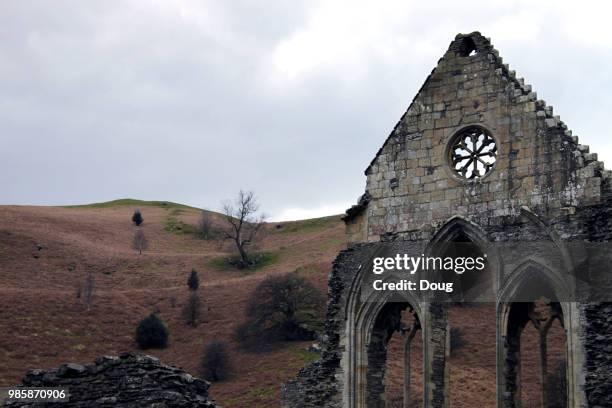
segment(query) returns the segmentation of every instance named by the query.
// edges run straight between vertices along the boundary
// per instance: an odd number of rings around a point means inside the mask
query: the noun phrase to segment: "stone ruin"
[[[456,242],[468,242],[480,251],[489,254],[490,279],[482,284],[464,274],[455,278],[458,285],[490,290],[490,301],[495,307],[496,331],[496,407],[521,407],[521,331],[532,322],[541,336],[541,407],[548,407],[546,382],[546,330],[557,319],[565,335],[566,407],[612,407],[612,302],[592,291],[594,287],[609,295],[612,281],[607,260],[602,271],[593,270],[594,259],[611,252],[606,244],[612,237],[612,175],[567,126],[535,92],[504,63],[487,38],[476,32],[457,35],[365,172],[367,180],[365,193],[344,217],[350,247],[338,255],[329,276],[329,295],[321,359],[302,369],[295,379],[282,386],[282,406],[286,408],[374,408],[387,406],[385,394],[385,368],[388,341],[394,331],[403,333],[408,351],[415,335],[422,339],[423,407],[442,408],[450,407],[448,304],[425,294],[376,292],[366,286],[374,256],[398,253],[417,255]],[[550,313],[544,318],[536,317],[536,296],[546,300]],[[495,250],[501,245],[529,243],[511,256]],[[404,390],[410,390],[410,356],[406,352]],[[412,405],[405,391],[403,407]],[[403,317],[408,310],[413,320],[406,322]]]
[[[118,357],[103,357],[96,360],[94,365],[84,366],[76,364],[63,364],[57,370],[46,371],[37,369],[29,371],[23,381],[25,387],[56,387],[67,388],[69,393],[69,402],[6,402],[5,407],[69,407],[74,408],[109,407],[185,408],[190,407],[213,408],[217,407],[214,401],[209,399],[208,392],[210,384],[203,380],[195,378],[178,368],[162,364],[156,357],[126,353]]]

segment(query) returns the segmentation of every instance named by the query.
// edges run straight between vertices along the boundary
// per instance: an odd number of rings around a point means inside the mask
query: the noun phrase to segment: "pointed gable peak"
[[[494,70],[496,75],[502,79],[516,98],[520,98],[534,103],[539,115],[545,118],[549,127],[559,127],[578,145],[578,140],[559,117],[553,115],[553,107],[546,105],[546,101],[537,99],[537,93],[532,90],[532,86],[525,83],[524,79],[516,76],[516,72],[510,69],[509,65],[503,63],[503,59],[492,45],[490,38],[483,35],[478,31],[465,34],[461,33],[457,34],[445,53],[438,61],[437,65],[427,77],[406,111],[376,154],[364,173],[368,175],[385,146],[393,136],[399,133],[407,115],[423,109],[423,103],[416,103],[422,95],[426,89],[436,87],[441,75],[465,75],[464,68],[474,61],[486,61],[488,68]]]

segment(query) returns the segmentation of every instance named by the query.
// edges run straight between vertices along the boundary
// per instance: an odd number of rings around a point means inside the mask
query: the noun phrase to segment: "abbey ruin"
[[[562,326],[565,386],[564,407],[612,407],[612,302],[605,296],[611,292],[612,274],[596,269],[595,262],[610,252],[606,244],[612,237],[612,175],[554,112],[536,93],[510,70],[486,37],[477,32],[457,35],[366,170],[366,192],[344,217],[350,247],[338,255],[329,277],[329,296],[321,359],[302,369],[296,378],[283,386],[283,406],[287,408],[371,408],[388,406],[385,382],[389,338],[399,332],[405,342],[404,407],[446,408],[451,406],[449,379],[450,335],[452,328],[448,318],[449,303],[425,294],[369,290],[373,258],[397,253],[418,255],[434,251],[447,251],[451,243],[469,243],[475,252],[489,254],[487,280],[465,274],[453,278],[475,302],[481,294],[494,306],[496,333],[495,390],[497,408],[521,407],[521,334],[529,325],[540,334],[540,407],[551,407],[547,385],[547,332],[554,321]],[[410,383],[411,343],[417,339],[422,342],[422,390],[418,404],[412,403]],[[522,245],[511,257],[504,248]],[[540,306],[548,311],[539,315]]]

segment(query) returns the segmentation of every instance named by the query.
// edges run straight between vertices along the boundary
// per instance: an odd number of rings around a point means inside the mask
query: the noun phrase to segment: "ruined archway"
[[[455,216],[445,223],[434,236],[429,245],[429,253],[441,258],[486,259],[486,267],[482,270],[465,271],[441,270],[437,278],[444,282],[453,282],[454,291],[450,297],[446,296],[440,299],[443,310],[443,318],[446,325],[446,351],[444,361],[437,364],[444,364],[445,407],[455,407],[481,405],[490,406],[495,404],[495,364],[496,360],[495,303],[495,291],[498,283],[497,274],[498,268],[496,252],[489,242],[487,235],[477,224],[461,217]],[[466,398],[472,389],[483,389],[487,391],[478,392],[478,397]]]
[[[362,276],[358,276],[353,283],[352,295],[349,299],[347,307],[347,346],[344,354],[347,365],[345,369],[345,392],[343,398],[343,406],[356,408],[385,407],[386,403],[384,381],[384,374],[387,355],[387,344],[392,334],[397,331],[404,332],[408,348],[414,336],[420,336],[422,345],[423,379],[423,390],[421,398],[424,402],[428,387],[427,375],[429,371],[427,353],[427,312],[417,298],[408,293],[394,294],[387,292],[371,292],[364,299],[359,288]],[[402,321],[402,312],[409,312],[414,318],[413,322]],[[404,368],[410,373],[410,366]],[[428,406],[425,401],[423,406]]]
[[[418,315],[412,306],[406,302],[389,302],[381,309],[378,316],[374,322],[367,347],[368,366],[366,376],[367,385],[366,398],[366,406],[371,407],[392,407],[416,408],[421,406],[422,395],[412,395],[411,389],[414,378],[411,378],[411,369],[413,357],[411,353],[413,340],[421,335],[421,326]],[[391,359],[396,359],[402,369],[403,390],[400,401],[396,400],[392,401],[389,397],[388,382],[385,381],[390,374],[387,370]],[[391,354],[390,341],[394,337],[402,339],[403,353]],[[418,356],[417,360],[422,362],[422,356]],[[402,357],[397,360],[398,355]]]
[[[525,355],[521,351],[521,346],[524,342],[522,336],[526,330],[531,330],[538,337],[536,341],[538,345],[537,356],[538,384],[539,388],[537,406],[545,408],[552,407],[574,407],[580,399],[580,393],[576,390],[577,374],[575,369],[577,357],[576,342],[572,334],[574,325],[575,303],[567,302],[568,291],[563,282],[561,274],[550,269],[537,261],[527,260],[514,270],[500,294],[497,308],[498,376],[498,407],[515,408],[524,406],[522,387],[522,359]],[[563,333],[564,372],[560,373],[564,382],[565,392],[562,403],[552,405],[551,399],[559,395],[552,392],[549,386],[550,374],[548,352],[549,347],[548,334],[556,321],[561,326]]]

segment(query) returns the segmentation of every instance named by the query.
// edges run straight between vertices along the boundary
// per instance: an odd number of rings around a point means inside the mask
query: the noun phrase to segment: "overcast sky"
[[[96,202],[128,197],[174,201],[217,210],[222,200],[234,196],[239,189],[255,190],[264,210],[273,219],[292,219],[339,213],[355,202],[365,187],[364,170],[456,33],[478,30],[490,38],[506,62],[549,103],[580,139],[612,168],[612,25],[604,3],[545,1],[333,1],[265,0],[176,1],[51,1],[3,0],[0,4],[0,204],[37,204],[52,205]]]

